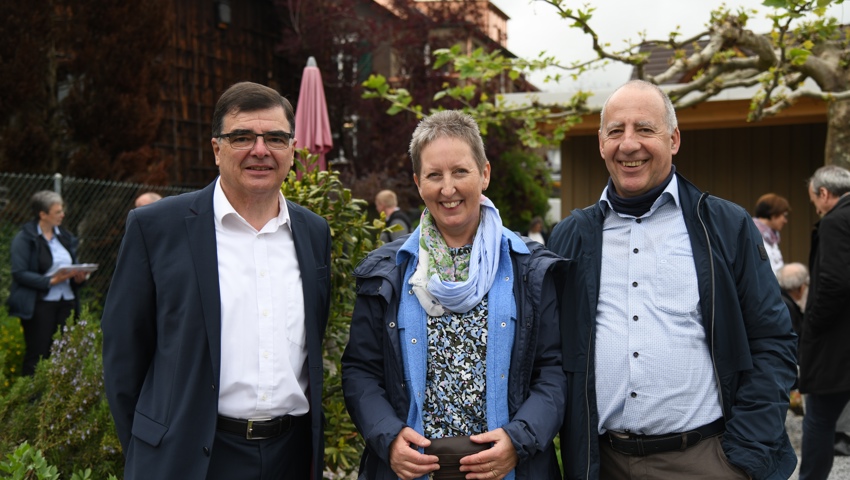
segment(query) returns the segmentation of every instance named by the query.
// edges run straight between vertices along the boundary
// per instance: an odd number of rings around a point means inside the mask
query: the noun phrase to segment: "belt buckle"
[[[263,417],[261,418],[252,418],[247,420],[246,439],[249,440],[260,440],[270,438],[266,436],[256,436],[253,432],[254,422],[260,422],[272,420],[272,417]]]

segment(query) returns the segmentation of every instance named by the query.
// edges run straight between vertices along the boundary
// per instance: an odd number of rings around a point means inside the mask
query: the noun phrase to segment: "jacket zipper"
[[[586,362],[584,391],[585,393],[585,410],[587,421],[587,434],[588,442],[586,453],[586,468],[585,479],[590,479],[591,459],[591,442],[593,429],[591,425],[591,410],[589,396],[589,379],[591,370],[591,355],[594,355],[593,339],[595,326],[595,319],[591,324],[589,331],[588,342],[588,350]],[[588,229],[585,231],[592,231],[592,229]],[[598,288],[596,294],[598,295]]]
[[[711,310],[710,315],[710,347],[712,364],[718,393],[718,398],[725,423],[726,417],[726,411],[724,407],[722,387],[716,363],[715,346],[715,311],[716,291],[714,265],[713,255],[711,246],[712,246],[709,234],[701,213],[701,206],[708,193],[703,193],[700,197],[697,204],[697,216],[704,233],[707,242],[710,272],[710,285],[711,297],[710,306]]]

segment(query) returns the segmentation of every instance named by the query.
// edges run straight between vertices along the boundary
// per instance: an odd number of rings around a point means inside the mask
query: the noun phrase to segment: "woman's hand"
[[[469,479],[502,479],[518,465],[518,458],[514,447],[509,436],[503,429],[499,428],[495,430],[469,437],[474,443],[494,443],[490,449],[464,457],[460,461],[461,465],[460,470],[472,474],[465,477]]]
[[[438,456],[421,454],[417,449],[410,446],[412,444],[418,447],[426,447],[430,445],[430,441],[409,427],[404,427],[390,446],[389,453],[389,462],[391,468],[401,480],[412,480],[439,469],[438,460]]]
[[[84,271],[79,271],[75,273],[74,272],[73,277],[74,281],[76,284],[80,284],[87,280],[88,276],[88,273]]]
[[[65,281],[74,276],[73,272],[64,271],[62,272],[58,272],[50,278],[50,286],[56,285],[60,283]]]

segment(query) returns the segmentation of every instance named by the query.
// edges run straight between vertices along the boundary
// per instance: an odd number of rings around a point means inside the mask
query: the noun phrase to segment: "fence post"
[[[62,175],[58,173],[55,173],[53,177],[54,181],[54,192],[57,193],[61,196],[62,194]]]

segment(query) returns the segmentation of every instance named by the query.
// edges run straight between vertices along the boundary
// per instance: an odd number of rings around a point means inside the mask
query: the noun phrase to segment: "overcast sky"
[[[641,2],[633,0],[567,0],[567,5],[580,6],[589,3],[597,8],[590,23],[599,36],[601,42],[609,42],[613,48],[625,46],[624,40],[638,38],[640,32],[645,31],[650,39],[662,39],[679,25],[683,37],[688,37],[704,29],[712,11],[725,2],[717,0],[653,0],[649,2]],[[508,49],[520,57],[534,58],[543,50],[565,63],[595,59],[591,46],[590,37],[573,28],[569,28],[569,22],[558,17],[555,8],[539,1],[521,0],[491,0],[510,17],[508,24]],[[604,72],[584,73],[579,81],[565,80],[559,84],[543,83],[543,75],[535,75],[530,78],[533,83],[544,91],[567,91],[579,88],[587,90],[601,90],[614,88],[627,80],[631,69],[623,66],[609,66]],[[727,0],[726,5],[733,9],[740,7],[758,10],[759,14],[753,16],[748,26],[752,31],[767,32],[770,28],[770,21],[764,17],[771,10],[761,5],[762,0]],[[830,8],[829,13],[844,23],[850,23],[850,2]]]

